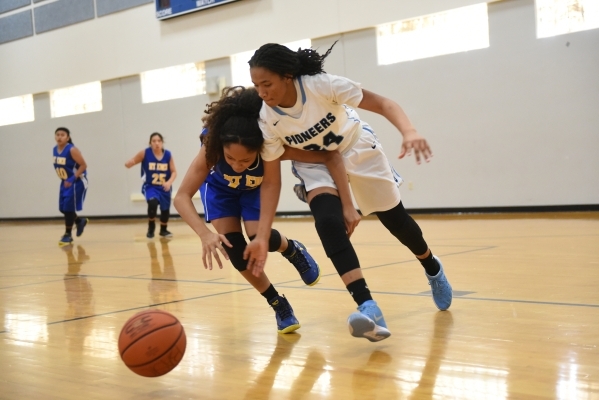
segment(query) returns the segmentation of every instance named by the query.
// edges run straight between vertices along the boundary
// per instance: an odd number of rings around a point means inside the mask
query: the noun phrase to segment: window
[[[30,93],[29,95],[19,96],[10,98],[0,99],[0,126],[15,124],[34,121],[34,114],[33,97]]]
[[[248,87],[253,86],[250,75],[248,62],[256,50],[252,50],[232,55],[230,58],[231,62],[232,82],[232,86],[243,86]],[[296,52],[299,48],[303,49],[311,47],[311,39],[305,39],[301,40],[282,44]]]
[[[489,33],[487,3],[482,3],[421,17],[384,24],[377,27],[377,39],[378,65],[385,65],[419,59],[489,47]]]
[[[56,118],[71,115],[100,111],[102,110],[102,97],[101,82],[97,81],[93,82],[50,91],[51,117]]]
[[[204,63],[189,63],[181,65],[148,71],[144,72],[140,74],[141,79],[142,103],[149,103],[201,95],[206,93],[206,80]]]
[[[599,27],[599,0],[536,0],[537,38],[542,38],[580,31],[594,29]]]

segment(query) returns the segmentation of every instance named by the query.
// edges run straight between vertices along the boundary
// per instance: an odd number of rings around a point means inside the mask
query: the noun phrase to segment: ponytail
[[[295,78],[302,75],[315,75],[325,73],[324,69],[324,61],[331,52],[336,42],[326,51],[324,55],[320,55],[317,51],[310,48],[306,49],[299,48],[296,52],[282,45],[271,43],[261,46],[254,54],[249,62],[250,68],[257,67],[265,68],[284,77],[290,77]]]

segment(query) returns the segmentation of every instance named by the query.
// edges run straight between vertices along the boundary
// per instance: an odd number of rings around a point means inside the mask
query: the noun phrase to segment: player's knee
[[[401,202],[397,206],[390,210],[383,212],[376,212],[377,216],[383,224],[389,231],[395,237],[415,254],[423,254],[427,251],[428,247],[423,237],[422,231],[418,225],[407,212]]]
[[[148,214],[149,218],[155,218],[157,214],[157,210],[159,205],[159,203],[158,199],[153,198],[149,200],[148,201]]]
[[[269,240],[269,252],[274,252],[278,251],[281,246],[282,242],[281,234],[276,230],[275,229],[271,229],[271,234]]]
[[[282,238],[280,234],[277,230],[273,229],[271,229],[271,234],[269,240],[269,247],[268,251],[270,252],[274,252],[278,251],[281,246],[282,242]],[[250,236],[249,237],[250,241],[254,239],[257,235],[252,235]]]
[[[224,235],[233,247],[228,247],[225,243],[223,246],[228,255],[231,262],[236,269],[241,272],[247,270],[247,260],[243,260],[243,255],[247,244],[246,240],[244,236],[241,232],[232,232]]]
[[[338,197],[330,194],[321,194],[312,199],[310,205],[315,221],[315,226],[324,248],[328,258],[352,245],[351,244],[347,235],[343,215],[341,202]]]

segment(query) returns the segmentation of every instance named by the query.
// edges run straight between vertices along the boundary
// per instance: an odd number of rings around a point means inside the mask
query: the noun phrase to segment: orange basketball
[[[183,327],[175,316],[165,311],[153,309],[137,313],[126,322],[120,333],[118,342],[119,352],[122,359],[127,367],[137,374],[146,377],[156,377],[166,374],[178,365],[184,355],[186,347],[186,337]]]

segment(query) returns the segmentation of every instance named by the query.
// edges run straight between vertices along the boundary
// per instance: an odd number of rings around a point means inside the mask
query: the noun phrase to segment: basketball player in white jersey
[[[283,145],[310,151],[327,151],[338,150],[342,155],[352,191],[362,213],[366,215],[375,213],[386,228],[403,244],[409,248],[422,265],[431,287],[435,304],[441,310],[449,309],[452,299],[452,289],[445,275],[441,262],[430,250],[417,223],[408,215],[401,201],[399,186],[401,179],[390,165],[371,127],[361,120],[354,108],[360,108],[377,113],[387,118],[403,135],[401,158],[414,152],[418,164],[423,156],[427,162],[432,154],[426,140],[419,135],[400,106],[393,101],[361,88],[359,84],[343,77],[325,74],[323,64],[332,47],[322,56],[312,49],[301,49],[296,52],[278,44],[266,44],[259,48],[249,61],[252,80],[264,102],[259,117],[265,141],[261,154],[264,162],[264,177],[261,189],[261,213],[257,236],[246,248],[245,256],[249,259],[248,269],[259,274],[264,267],[268,246],[268,239],[279,198],[281,185],[280,158],[284,151]],[[322,165],[294,162],[294,173],[301,179],[306,199],[314,216],[316,228],[326,253],[358,306],[358,311],[350,315],[348,322],[350,334],[375,342],[387,338],[390,334],[380,309],[372,297],[361,271],[359,261],[347,234],[339,192],[328,170]]]

